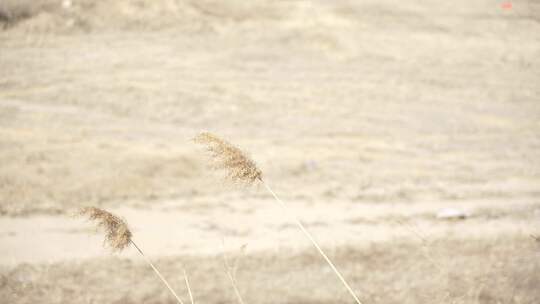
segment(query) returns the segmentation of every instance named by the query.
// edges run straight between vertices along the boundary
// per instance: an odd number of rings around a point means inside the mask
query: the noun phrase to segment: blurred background
[[[529,0],[500,1],[290,0],[0,0],[0,296],[10,303],[136,303],[175,303],[134,250],[115,255],[102,247],[102,238],[87,221],[71,217],[80,206],[100,206],[125,218],[133,229],[134,236],[187,302],[182,269],[188,270],[197,303],[233,303],[237,301],[223,265],[223,256],[239,262],[235,278],[247,303],[352,303],[344,289],[293,223],[259,184],[248,187],[226,183],[221,172],[211,171],[206,153],[191,140],[201,131],[210,131],[239,146],[250,155],[263,172],[266,180],[320,241],[365,303],[539,303],[540,293],[540,2]]]

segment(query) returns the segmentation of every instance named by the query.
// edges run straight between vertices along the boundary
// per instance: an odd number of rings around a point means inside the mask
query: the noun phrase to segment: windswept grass
[[[225,140],[207,132],[203,132],[196,136],[194,140],[195,142],[206,146],[207,150],[211,153],[211,156],[214,161],[214,167],[221,169],[226,169],[228,173],[228,177],[235,181],[241,181],[249,184],[258,181],[262,181],[262,172],[256,165],[254,161],[250,159],[247,155],[238,148]]]
[[[122,251],[131,244],[135,247],[140,254],[154,271],[180,304],[183,304],[183,302],[172,288],[168,282],[132,239],[132,234],[125,221],[119,217],[105,210],[94,207],[87,207],[80,210],[80,215],[87,216],[90,220],[98,222],[98,227],[105,229],[105,243],[109,245],[113,250]],[[186,284],[188,287],[190,298],[192,299],[191,291],[189,287],[189,283],[186,275]]]
[[[208,150],[212,153],[212,157],[217,163],[219,168],[223,168],[228,170],[228,176],[235,180],[239,180],[248,183],[252,183],[256,181],[263,183],[266,188],[285,211],[290,213],[286,205],[275,193],[263,179],[261,170],[258,169],[255,164],[245,153],[235,146],[228,142],[210,133],[204,132],[197,136],[195,141],[206,145]],[[318,252],[325,260],[353,298],[357,304],[361,304],[360,300],[337,268],[308,230],[304,226],[297,216],[293,215],[294,222],[314,246]]]
[[[105,237],[104,244],[109,245],[114,251],[121,251],[130,245],[132,236],[132,233],[124,220],[102,209],[94,207],[86,207],[81,209],[80,215],[88,217],[89,220],[97,222],[98,227],[103,228],[105,233]]]

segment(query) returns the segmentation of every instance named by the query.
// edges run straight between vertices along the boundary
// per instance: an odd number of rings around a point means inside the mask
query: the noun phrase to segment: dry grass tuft
[[[208,132],[203,132],[194,138],[195,142],[206,146],[215,162],[216,168],[221,169],[226,169],[228,172],[228,177],[235,181],[239,181],[248,183],[252,183],[258,180],[262,181],[262,172],[259,170],[254,162],[238,148],[230,143]]]
[[[87,216],[89,220],[98,222],[98,227],[105,229],[105,238],[104,243],[109,245],[114,251],[121,251],[127,247],[128,247],[131,242],[132,234],[125,221],[109,212],[95,207],[88,207],[80,209],[80,216]]]

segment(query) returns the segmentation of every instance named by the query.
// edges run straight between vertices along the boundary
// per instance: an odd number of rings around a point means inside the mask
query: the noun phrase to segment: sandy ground
[[[94,204],[126,217],[138,242],[184,295],[182,267],[188,268],[200,303],[231,303],[236,301],[220,260],[224,251],[234,255],[246,244],[237,280],[248,303],[352,303],[346,293],[293,224],[290,215],[295,212],[336,261],[365,303],[537,303],[540,298],[540,87],[540,5],[534,1],[511,1],[511,9],[496,1],[411,2],[395,1],[191,1],[169,0],[63,1],[4,1],[0,7],[0,129],[0,295],[10,303],[71,303],[135,303],[175,303],[133,249],[114,255],[102,247],[102,239],[85,220],[70,216],[77,208]],[[239,145],[257,162],[268,182],[291,208],[285,213],[259,184],[248,188],[223,182],[222,174],[208,169],[206,154],[190,140],[202,130],[212,131]],[[446,221],[435,218],[438,211],[451,206],[471,214],[466,220]]]

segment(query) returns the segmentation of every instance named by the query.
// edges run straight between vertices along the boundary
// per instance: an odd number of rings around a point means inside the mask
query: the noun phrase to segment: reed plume
[[[97,222],[97,227],[105,230],[105,238],[104,242],[115,251],[121,251],[128,247],[131,243],[154,271],[180,304],[184,304],[183,303],[176,293],[165,279],[153,264],[146,256],[140,248],[132,239],[132,233],[128,227],[126,221],[115,215],[105,210],[94,207],[88,207],[80,209],[79,213],[80,216],[86,216],[91,221]],[[188,289],[191,296],[191,291],[188,284]]]
[[[109,246],[114,251],[121,251],[130,245],[132,234],[124,220],[104,210],[93,207],[89,207],[80,209],[80,216],[87,216],[89,220],[97,222],[97,226],[105,230],[105,235],[104,244]]]
[[[309,231],[305,227],[297,216],[287,209],[287,205],[283,202],[262,178],[262,171],[258,169],[255,163],[238,148],[230,143],[208,132],[204,132],[195,137],[195,142],[205,145],[211,156],[218,165],[217,167],[228,170],[228,176],[235,180],[239,180],[251,184],[257,181],[261,182],[269,192],[284,210],[287,214],[291,214],[296,224],[328,264],[353,298],[357,304],[362,304],[348,283],[319,245]]]
[[[206,146],[207,149],[210,153],[216,168],[222,169],[226,169],[228,173],[227,176],[234,181],[240,181],[248,183],[252,183],[258,180],[262,180],[262,173],[253,161],[238,148],[226,141],[208,132],[203,132],[194,138],[195,142]]]

